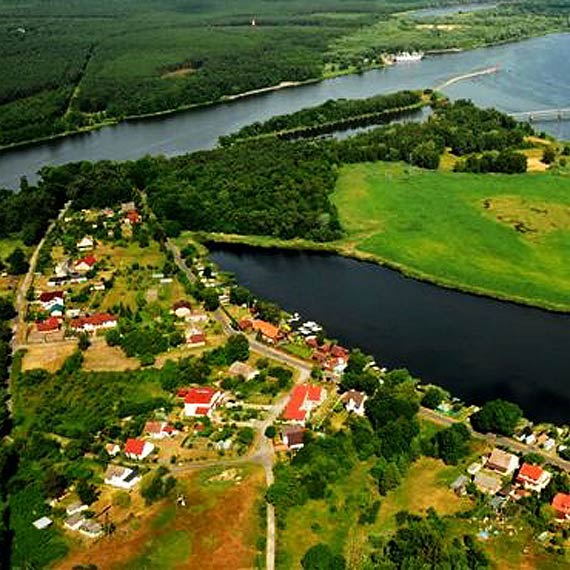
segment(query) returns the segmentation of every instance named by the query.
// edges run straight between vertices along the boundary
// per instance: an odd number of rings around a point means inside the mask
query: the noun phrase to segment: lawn
[[[53,373],[60,369],[66,360],[77,348],[77,342],[71,341],[69,342],[64,342],[40,344],[29,344],[24,355],[22,363],[22,370],[25,371],[36,369],[43,369]]]
[[[403,271],[409,275],[452,287],[559,310],[570,311],[570,267],[566,262],[566,253],[570,245],[570,178],[550,173],[513,175],[481,175],[426,171],[400,164],[377,162],[342,167],[333,198],[348,236],[338,245],[343,253],[378,260]]]

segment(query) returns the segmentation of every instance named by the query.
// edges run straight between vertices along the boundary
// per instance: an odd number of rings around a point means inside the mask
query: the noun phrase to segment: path
[[[466,424],[474,438],[486,441],[494,445],[504,446],[514,452],[522,453],[526,455],[531,453],[539,455],[548,463],[564,470],[570,473],[570,462],[563,459],[554,454],[538,448],[528,445],[510,437],[500,436],[493,434],[484,434],[477,432],[470,426]],[[449,426],[461,421],[438,413],[430,409],[422,407],[419,413],[420,417],[438,425]]]

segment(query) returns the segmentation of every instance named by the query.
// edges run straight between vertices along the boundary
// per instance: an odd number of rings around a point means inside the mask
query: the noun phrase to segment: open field
[[[570,268],[566,262],[566,253],[570,244],[570,179],[552,174],[482,175],[424,171],[400,164],[368,163],[342,167],[333,200],[338,208],[341,221],[348,235],[338,247],[345,254],[371,258],[388,264],[410,275],[443,285],[558,310],[570,311]]]
[[[132,505],[132,515],[121,513],[121,521],[114,535],[92,542],[80,549],[78,544],[56,568],[60,570],[69,570],[78,564],[96,564],[99,568],[109,570],[176,570],[200,568],[205,570],[253,568],[256,553],[255,540],[265,530],[260,528],[260,519],[257,508],[264,484],[263,470],[258,467],[249,466],[236,469],[211,469],[179,479],[184,489],[187,507],[176,507],[172,499],[168,499],[153,507],[145,509],[140,503]],[[113,507],[110,514],[112,519],[117,508]]]
[[[123,371],[136,369],[140,367],[140,363],[138,359],[134,358],[130,358],[125,355],[121,348],[108,346],[104,338],[98,338],[93,340],[91,345],[84,353],[83,369],[91,371]]]
[[[22,361],[22,370],[25,371],[36,369],[43,369],[53,373],[60,369],[66,360],[77,348],[77,342],[74,340],[62,342],[39,344],[30,344],[26,347],[26,351]]]

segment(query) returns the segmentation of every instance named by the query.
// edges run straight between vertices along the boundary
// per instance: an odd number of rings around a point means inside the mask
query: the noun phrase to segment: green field
[[[570,179],[552,174],[496,175],[486,174],[480,175],[425,171],[404,165],[378,162],[342,167],[333,199],[347,236],[340,245],[340,250],[345,254],[376,259],[413,276],[451,287],[558,310],[570,311],[570,270],[566,253],[570,247]]]

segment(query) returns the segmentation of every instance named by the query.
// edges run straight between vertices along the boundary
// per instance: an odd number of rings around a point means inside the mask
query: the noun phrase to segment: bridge
[[[518,121],[534,122],[557,121],[563,121],[570,120],[570,107],[566,108],[548,109],[511,113],[509,115]]]

